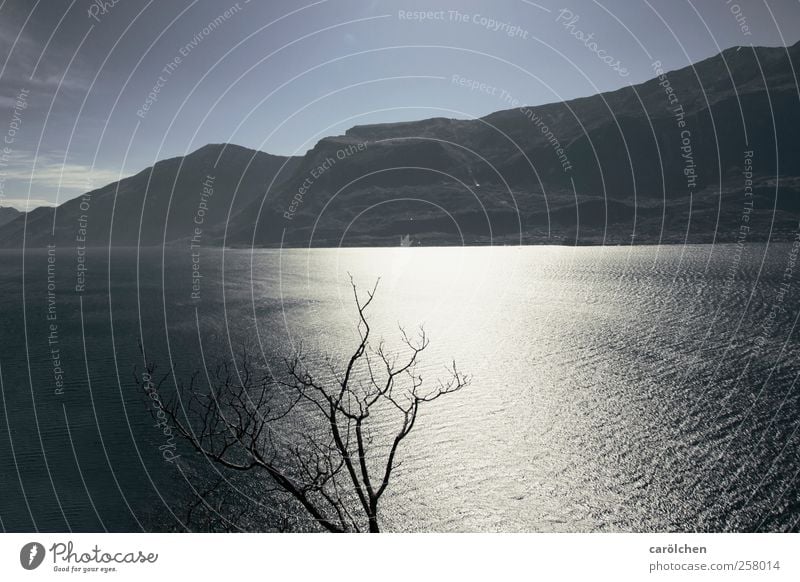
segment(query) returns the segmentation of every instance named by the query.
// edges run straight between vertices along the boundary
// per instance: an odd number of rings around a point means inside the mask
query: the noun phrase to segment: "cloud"
[[[91,87],[89,79],[79,76],[73,74],[72,77],[63,77],[62,73],[51,74],[41,78],[35,78],[30,81],[35,86],[43,87],[48,89],[71,90],[81,92],[87,92]]]
[[[66,190],[75,190],[84,192],[119,180],[127,176],[118,171],[99,169],[80,164],[65,164],[50,163],[36,166],[31,182],[35,185]],[[31,178],[29,173],[25,179]]]
[[[36,39],[27,32],[14,29],[15,25],[9,22],[0,22],[0,54],[8,55],[8,61],[0,60],[0,87],[5,94],[15,93],[22,87],[34,86],[40,93],[51,94],[56,90],[86,92],[90,85],[91,73],[79,59],[74,60],[70,67],[70,73],[62,80],[64,70],[70,58],[70,53],[66,50],[51,50],[46,54],[42,54],[44,43]]]
[[[9,166],[2,171],[3,180],[9,183],[14,182],[17,192],[28,190],[42,194],[45,190],[58,194],[59,201],[63,201],[78,195],[120,180],[128,176],[117,170],[112,170],[89,166],[84,164],[68,163],[63,163],[63,159],[53,155],[40,155],[33,164],[34,156],[25,152],[15,152],[9,160]]]

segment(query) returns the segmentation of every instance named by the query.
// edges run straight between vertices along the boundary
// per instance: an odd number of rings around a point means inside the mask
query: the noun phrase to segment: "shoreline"
[[[723,246],[731,246],[739,244],[734,240],[691,242],[645,242],[629,244],[613,243],[589,243],[567,244],[555,242],[551,243],[495,244],[450,244],[409,246],[373,244],[336,246],[326,245],[248,246],[230,246],[212,245],[200,247],[206,251],[259,251],[302,250],[383,249],[433,249],[456,248],[522,248],[545,247],[574,248],[641,248]],[[188,248],[173,242],[165,245],[152,245],[132,246],[128,245],[104,246],[85,246],[85,252],[93,252],[115,250],[185,250],[192,251]],[[772,240],[751,240],[741,244],[745,246],[793,244],[795,237]],[[48,252],[48,246],[31,246],[24,249],[20,247],[10,248],[0,248],[0,253],[17,253],[23,251],[35,251]]]

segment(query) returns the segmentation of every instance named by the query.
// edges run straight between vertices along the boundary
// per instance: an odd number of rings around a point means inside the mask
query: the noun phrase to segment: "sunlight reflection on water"
[[[762,491],[763,504],[739,507],[783,443],[794,440],[795,417],[778,408],[795,372],[784,365],[773,372],[766,390],[751,412],[752,396],[764,384],[785,336],[769,337],[775,348],[753,359],[754,327],[772,300],[786,251],[773,254],[757,281],[754,275],[764,248],[755,248],[726,297],[719,296],[731,257],[723,246],[688,248],[573,248],[557,247],[353,249],[286,252],[283,265],[304,263],[303,275],[281,279],[284,296],[314,303],[313,317],[304,309],[285,309],[287,330],[323,351],[347,350],[341,338],[353,324],[354,311],[347,280],[349,272],[362,288],[382,277],[372,312],[377,334],[396,339],[396,323],[412,328],[423,322],[432,342],[423,362],[431,379],[453,358],[475,378],[470,388],[431,406],[403,456],[404,464],[385,511],[395,529],[480,530],[654,530],[739,527],[760,515],[775,501],[776,491]],[[731,455],[713,456],[727,446],[756,453],[748,464]],[[773,419],[782,427],[778,444],[759,438]],[[787,479],[794,464],[784,457],[788,472],[774,472],[768,477],[795,488]],[[792,340],[783,351],[782,363],[796,362],[797,344]]]
[[[799,398],[795,382],[800,355],[794,329],[800,303],[794,279],[776,310],[790,249],[788,245],[751,245],[734,270],[733,247],[700,245],[688,247],[544,247],[245,250],[203,251],[203,300],[191,301],[191,263],[182,249],[141,251],[125,250],[115,250],[109,275],[104,251],[91,255],[82,325],[77,297],[59,294],[59,325],[67,391],[55,406],[42,298],[44,255],[31,255],[27,263],[27,349],[18,339],[24,337],[18,256],[1,254],[2,280],[4,405],[9,412],[9,427],[0,429],[0,462],[13,468],[9,435],[23,472],[0,474],[0,514],[7,529],[33,529],[23,498],[22,485],[40,529],[65,530],[65,515],[75,531],[120,530],[138,529],[132,514],[170,519],[171,494],[180,475],[160,458],[159,439],[130,375],[142,364],[137,342],[141,330],[147,354],[168,371],[168,353],[179,377],[200,365],[199,339],[207,356],[230,354],[242,342],[259,340],[265,361],[274,367],[300,343],[313,358],[326,351],[346,359],[357,344],[355,309],[348,272],[364,292],[382,278],[369,313],[375,336],[397,347],[400,324],[410,332],[423,323],[432,343],[420,363],[427,381],[435,379],[453,359],[474,378],[466,390],[439,400],[423,412],[400,457],[402,462],[384,501],[383,520],[389,529],[408,531],[597,531],[740,530],[796,528],[800,511],[797,456]],[[64,426],[64,409],[87,483],[84,489]],[[43,444],[34,433],[32,402],[36,402]],[[49,485],[49,473],[58,487],[63,513]],[[93,390],[86,384],[87,362]],[[224,285],[219,259],[224,256]]]

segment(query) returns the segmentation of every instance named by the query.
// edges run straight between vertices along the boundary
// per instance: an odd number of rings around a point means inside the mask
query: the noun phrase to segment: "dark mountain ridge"
[[[22,213],[16,209],[12,207],[0,207],[0,226],[1,226],[19,217]]]
[[[431,119],[415,122],[356,126],[341,136],[323,139],[303,160],[282,196],[284,209],[313,169],[347,144],[363,143],[365,150],[340,161],[312,185],[290,221],[281,215],[281,203],[273,203],[273,213],[263,211],[257,227],[241,223],[232,231],[244,236],[235,243],[276,244],[278,233],[291,244],[370,244],[376,240],[392,243],[398,234],[408,232],[423,242],[438,243],[538,242],[587,243],[737,241],[744,211],[749,213],[749,241],[791,235],[797,228],[798,199],[800,103],[795,74],[800,44],[785,48],[734,48],[692,66],[664,74],[656,64],[653,79],[639,85],[571,101],[496,112],[478,120]]]
[[[790,47],[766,48],[736,47],[683,69],[665,73],[654,62],[652,79],[639,85],[564,102],[500,111],[475,120],[436,118],[410,122],[355,126],[342,135],[322,139],[300,159],[274,156],[228,144],[207,146],[185,157],[162,161],[138,174],[90,193],[91,208],[84,213],[77,198],[57,209],[55,237],[51,234],[54,210],[38,209],[27,215],[27,246],[42,246],[53,239],[72,244],[82,215],[87,215],[91,245],[129,245],[184,241],[192,236],[206,177],[215,176],[202,229],[202,244],[239,246],[396,244],[398,235],[411,234],[421,244],[557,243],[572,244],[740,241],[745,214],[748,240],[787,239],[796,232],[800,207],[800,96],[797,83],[800,43]],[[1,246],[20,246],[24,216],[0,228]]]
[[[73,245],[78,242],[86,246],[155,246],[196,236],[196,227],[201,229],[199,240],[208,244],[206,233],[227,220],[229,213],[236,214],[262,195],[281,167],[291,171],[298,159],[271,155],[230,144],[209,144],[183,157],[170,158],[123,180],[107,185],[66,202],[55,208],[38,208],[0,228],[0,246],[16,247],[21,245],[23,229],[27,220],[26,247],[40,247],[50,243]]]

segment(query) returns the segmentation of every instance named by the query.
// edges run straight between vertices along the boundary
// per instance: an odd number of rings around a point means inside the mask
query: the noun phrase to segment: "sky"
[[[800,40],[800,2],[796,0],[543,0],[536,2],[525,0],[238,0],[0,0],[0,135],[0,206],[30,207],[55,204],[137,172],[162,159],[186,154],[208,143],[233,143],[279,155],[302,155],[324,136],[341,134],[354,125],[443,117],[467,119],[514,107],[572,99],[643,82],[654,76],[652,63],[659,60],[666,71],[685,67],[733,46],[789,46]]]

